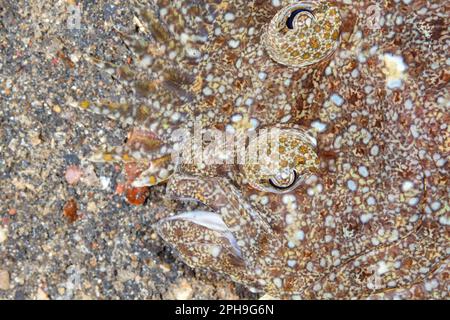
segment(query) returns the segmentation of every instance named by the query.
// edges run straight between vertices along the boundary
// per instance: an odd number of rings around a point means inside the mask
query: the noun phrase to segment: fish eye
[[[253,150],[259,155],[254,158],[249,157],[250,161],[244,163],[239,169],[239,175],[244,183],[260,191],[265,192],[281,194],[293,191],[295,189],[312,174],[317,171],[319,166],[318,157],[315,151],[316,143],[314,138],[301,128],[291,129],[274,127],[260,133],[248,142],[248,150]]]
[[[290,67],[304,67],[315,64],[331,56],[339,47],[342,22],[338,8],[334,5],[327,2],[319,1],[297,1],[284,7],[275,14],[270,22],[267,26],[261,40],[269,56],[277,63]]]
[[[269,179],[269,183],[274,189],[283,192],[281,191],[286,191],[291,189],[291,188],[295,186],[298,181],[298,174],[296,170],[290,170],[288,173],[284,172],[274,177]]]

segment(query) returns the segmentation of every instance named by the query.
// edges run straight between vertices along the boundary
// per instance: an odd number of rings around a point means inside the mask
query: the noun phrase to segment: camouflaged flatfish
[[[449,272],[449,203],[448,162],[450,145],[449,110],[448,4],[442,1],[299,1],[241,0],[171,1],[136,1],[136,25],[139,33],[121,35],[134,53],[134,62],[130,66],[114,68],[97,61],[119,79],[130,93],[119,102],[104,101],[80,102],[80,106],[128,124],[135,129],[135,138],[125,146],[107,148],[96,155],[95,160],[138,163],[144,168],[134,185],[144,187],[166,182],[168,196],[180,200],[193,199],[205,205],[206,210],[171,212],[155,226],[161,236],[188,265],[227,275],[233,280],[276,297],[291,298],[448,298]],[[281,129],[279,150],[283,174],[267,172],[262,177],[253,165],[176,167],[167,157],[175,148],[170,135],[179,128],[192,129],[196,124],[230,133],[258,132],[266,127]]]

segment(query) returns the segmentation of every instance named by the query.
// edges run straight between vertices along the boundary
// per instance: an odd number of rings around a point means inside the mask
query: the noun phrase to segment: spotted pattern
[[[293,129],[277,130],[273,128],[260,134],[251,141],[248,152],[258,154],[252,161],[249,161],[240,168],[243,178],[256,190],[278,193],[285,193],[293,190],[319,169],[319,160],[315,150],[315,141],[308,134],[297,129]]]
[[[269,55],[276,61],[287,66],[296,67],[303,67],[314,64],[327,57],[335,51],[339,43],[341,20],[339,13],[338,8],[327,2],[302,1],[291,4],[279,11],[272,20],[263,36],[262,40]]]

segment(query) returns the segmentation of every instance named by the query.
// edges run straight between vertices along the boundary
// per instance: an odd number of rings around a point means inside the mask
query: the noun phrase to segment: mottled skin
[[[155,8],[168,8],[164,17],[146,19],[154,40],[139,50],[135,42],[136,61],[135,70],[122,83],[133,88],[133,94],[117,113],[101,112],[152,131],[151,145],[143,150],[142,143],[108,153],[102,160],[113,160],[118,155],[127,162],[143,162],[153,168],[152,174],[141,179],[151,185],[169,179],[167,189],[172,198],[196,199],[221,218],[227,227],[214,229],[172,212],[155,227],[188,265],[229,275],[233,280],[280,297],[323,298],[448,298],[449,272],[449,239],[448,164],[450,137],[448,126],[448,28],[444,27],[449,7],[440,1],[414,1],[408,5],[387,0],[380,4],[383,21],[379,29],[373,29],[368,8],[377,1],[359,1],[351,5],[336,1],[342,21],[340,46],[333,55],[305,68],[294,68],[277,63],[267,52],[262,38],[265,29],[281,7],[273,7],[269,1],[195,1],[192,12],[179,15],[179,6],[168,1],[156,1]],[[259,185],[239,178],[240,167],[199,177],[198,172],[181,172],[171,175],[174,169],[155,161],[170,150],[170,133],[177,127],[193,127],[195,119],[205,126],[232,132],[277,125],[302,128],[318,141],[315,151],[321,161],[317,172],[292,191],[285,193],[262,191]],[[408,68],[403,73],[389,66],[386,54],[401,57]],[[179,46],[182,33],[191,34],[200,29],[206,41],[189,41]],[[198,55],[188,58],[183,49],[188,43],[198,49]],[[156,20],[171,30],[170,35],[158,29]],[[390,86],[389,78],[401,78],[400,86]],[[230,231],[240,250],[230,242]],[[164,176],[152,176],[163,170]],[[101,108],[98,103],[88,108]],[[282,1],[283,6],[292,2]]]

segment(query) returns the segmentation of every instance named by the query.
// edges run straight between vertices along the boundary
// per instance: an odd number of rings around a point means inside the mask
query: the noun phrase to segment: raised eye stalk
[[[272,59],[281,64],[292,67],[302,67],[317,63],[323,60],[332,54],[337,48],[339,44],[341,21],[338,8],[330,4],[320,1],[302,1],[285,7],[276,14],[268,26],[262,38],[265,48]]]
[[[261,132],[260,134],[249,142],[248,150],[253,150],[256,156],[243,165],[240,172],[243,174],[244,180],[254,188],[261,191],[275,193],[286,193],[295,189],[310,176],[319,170],[319,161],[316,151],[315,140],[311,137],[302,129],[283,129],[273,128],[270,130]]]

